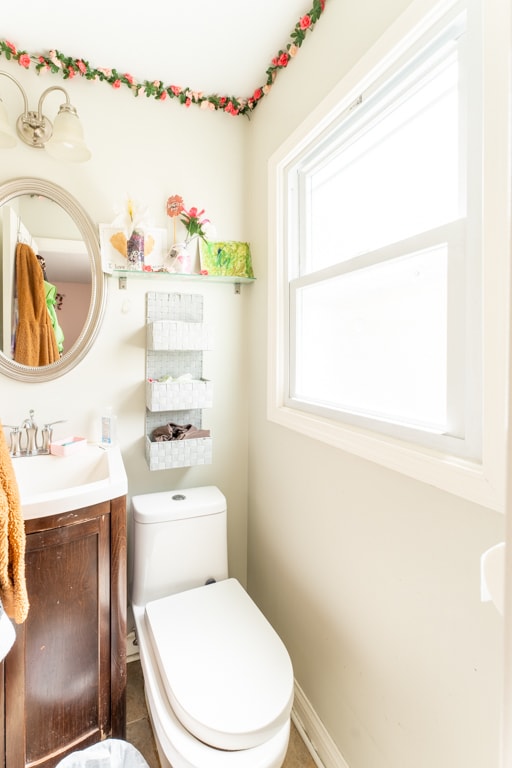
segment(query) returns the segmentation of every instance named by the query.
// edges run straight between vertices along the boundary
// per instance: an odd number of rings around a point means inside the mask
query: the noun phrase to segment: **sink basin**
[[[66,456],[43,455],[13,458],[13,465],[17,480],[24,519],[29,519],[67,512],[118,497],[127,494],[127,478],[120,450],[115,446],[105,449],[95,444],[89,444],[74,454]]]

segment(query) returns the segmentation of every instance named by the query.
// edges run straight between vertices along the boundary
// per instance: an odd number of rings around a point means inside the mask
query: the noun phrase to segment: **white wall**
[[[119,291],[116,278],[109,278],[106,314],[100,334],[87,358],[73,372],[49,383],[22,383],[0,377],[1,406],[0,417],[5,424],[19,423],[33,407],[39,423],[66,417],[68,423],[57,427],[61,436],[74,433],[96,438],[100,410],[111,403],[119,417],[119,437],[129,480],[129,494],[216,483],[228,497],[229,513],[230,563],[232,573],[245,582],[246,570],[247,445],[246,341],[247,301],[251,287],[243,288],[241,295],[235,295],[233,285],[187,283],[155,278],[129,279],[127,291]],[[115,91],[105,84],[63,80],[49,75],[38,76],[2,59],[0,66],[20,80],[28,92],[30,108],[35,109],[41,92],[50,85],[64,85],[83,122],[93,159],[82,165],[64,165],[25,145],[0,153],[0,182],[26,175],[43,178],[65,187],[80,202],[96,224],[111,222],[129,194],[149,206],[156,226],[168,226],[164,208],[170,194],[182,194],[186,205],[204,207],[223,239],[247,239],[244,215],[245,180],[244,169],[248,121],[226,115],[209,113],[131,95],[126,89]],[[214,381],[214,407],[202,424],[211,429],[214,438],[213,464],[205,467],[149,472],[144,458],[145,294],[152,291],[203,292],[205,321],[212,324],[216,341],[214,352],[205,353],[205,375]],[[13,124],[23,105],[19,92],[7,79],[1,78],[2,95]],[[46,99],[43,111],[52,119],[64,97],[57,91]]]
[[[112,403],[120,418],[119,433],[131,494],[214,482],[227,494],[230,514],[231,572],[245,581],[247,502],[249,506],[249,589],[290,648],[297,680],[351,768],[474,768],[497,766],[502,642],[500,619],[493,606],[479,601],[479,556],[488,547],[503,538],[503,519],[497,514],[266,422],[266,163],[271,154],[408,3],[404,0],[328,1],[324,17],[250,121],[132,97],[126,90],[112,93],[106,85],[74,81],[66,85],[84,123],[93,159],[83,166],[64,166],[25,146],[0,154],[0,180],[35,175],[65,186],[82,203],[95,223],[111,221],[127,193],[140,197],[154,212],[156,225],[165,226],[163,207],[169,194],[182,194],[187,204],[204,206],[223,238],[251,240],[257,281],[236,297],[231,286],[205,285],[205,318],[214,324],[217,343],[206,373],[215,381],[215,406],[207,423],[214,435],[214,463],[209,467],[149,473],[144,461],[144,302],[146,290],[180,290],[172,282],[131,280],[125,293],[110,278],[107,310],[102,330],[89,355],[74,371],[53,382],[32,385],[0,378],[1,417],[6,423],[19,422],[33,406],[40,420],[67,417],[66,431],[94,436],[99,410]],[[38,77],[3,59],[0,66],[22,80],[34,106],[44,86],[61,82],[49,76]],[[21,111],[21,99],[6,81],[1,93],[12,116]],[[185,290],[197,291],[193,282]]]
[[[267,201],[267,163],[272,154],[408,4],[407,0],[340,2],[327,3],[325,15],[296,59],[277,80],[271,95],[259,106],[252,122],[249,147],[249,228],[258,280],[251,294],[250,371],[248,588],[290,649],[298,683],[350,768],[477,768],[499,765],[502,658],[502,621],[493,605],[480,603],[479,566],[481,552],[504,537],[501,515],[280,427],[266,420],[266,229],[260,213]]]

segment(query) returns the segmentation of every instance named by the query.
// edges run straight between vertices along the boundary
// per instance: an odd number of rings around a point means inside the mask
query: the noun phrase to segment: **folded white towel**
[[[15,629],[11,621],[5,612],[0,600],[0,661],[4,659],[7,654],[10,650],[15,640],[16,636]]]

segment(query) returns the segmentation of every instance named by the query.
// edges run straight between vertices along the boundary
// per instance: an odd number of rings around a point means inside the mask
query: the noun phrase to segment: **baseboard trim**
[[[292,719],[315,763],[320,768],[349,768],[349,767],[322,723],[297,681],[295,681],[295,694],[292,712]]]

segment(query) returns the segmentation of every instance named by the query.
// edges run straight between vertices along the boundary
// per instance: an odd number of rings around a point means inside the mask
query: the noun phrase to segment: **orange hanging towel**
[[[54,330],[47,308],[43,272],[35,254],[30,246],[19,242],[16,248],[16,283],[18,303],[18,323],[16,331],[14,358],[16,362],[29,366],[41,366],[48,365],[58,360],[60,356]]]
[[[17,482],[2,426],[0,423],[0,599],[6,614],[18,624],[23,623],[28,616],[29,604],[25,578],[25,548],[26,538]]]

